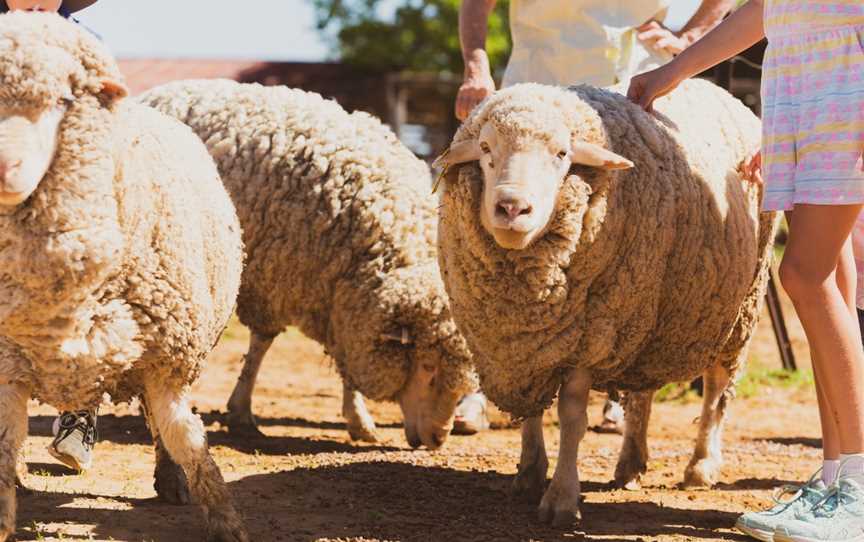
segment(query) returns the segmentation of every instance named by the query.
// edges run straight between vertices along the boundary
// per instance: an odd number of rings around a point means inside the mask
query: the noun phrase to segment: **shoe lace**
[[[804,484],[787,484],[780,487],[775,490],[772,496],[773,501],[777,504],[790,504],[806,494],[815,493],[814,485],[821,477],[822,470],[820,467]],[[793,495],[788,499],[783,499],[788,495]]]
[[[95,445],[98,435],[96,427],[96,418],[90,411],[84,410],[85,411],[68,412],[61,415],[59,424],[60,428],[57,438],[58,441],[65,439],[78,430],[83,435],[82,442],[91,448]]]
[[[844,491],[844,484],[841,484],[841,475],[848,460],[843,460],[838,467],[837,474],[832,482],[825,491],[821,499],[816,502],[811,509],[811,512],[822,517],[832,518],[838,510],[845,507],[844,502],[855,497]]]

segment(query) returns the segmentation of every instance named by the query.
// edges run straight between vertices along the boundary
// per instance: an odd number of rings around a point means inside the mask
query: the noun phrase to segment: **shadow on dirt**
[[[342,422],[314,421],[293,417],[274,417],[270,418],[255,415],[255,419],[259,427],[275,427],[279,426],[290,427],[315,428],[329,430],[338,430],[347,431],[346,424]],[[206,413],[199,413],[204,421],[205,424],[210,425],[216,422],[226,425],[226,413],[219,411],[211,411]],[[401,428],[404,426],[400,423],[396,423],[384,424],[375,422],[378,428]]]
[[[592,495],[604,485],[587,483],[580,530],[551,528],[536,522],[536,504],[510,499],[508,491],[513,477],[493,472],[469,472],[388,462],[367,462],[342,465],[332,465],[251,476],[229,484],[236,503],[246,520],[251,539],[297,541],[356,538],[398,540],[564,540],[601,538],[605,542],[637,537],[672,535],[708,540],[746,540],[728,531],[738,515],[719,511],[679,509],[663,505],[660,499],[625,503],[592,503]],[[115,499],[123,510],[89,510],[86,500],[100,500],[99,495],[34,492],[20,493],[19,527],[48,522],[95,525],[95,538],[106,539],[167,541],[200,539],[204,520],[195,507],[167,506],[153,499]],[[19,533],[19,540],[39,540],[33,529]]]
[[[756,439],[755,442],[767,442],[779,444],[787,446],[794,446],[796,445],[820,449],[822,448],[822,440],[819,438],[797,437],[771,437],[773,438]]]
[[[744,478],[731,483],[718,483],[711,489],[726,491],[755,490],[771,490],[786,485],[799,485],[802,481],[787,480],[772,478],[763,479],[759,478]]]
[[[401,451],[405,449],[396,446],[356,444],[325,438],[311,438],[280,436],[254,435],[233,436],[226,430],[208,431],[208,438],[210,445],[224,446],[245,453],[259,453],[267,455],[308,454],[337,452],[346,453],[357,453],[377,451]],[[98,418],[98,427],[99,441],[106,441],[118,444],[127,444],[150,445],[152,441],[150,432],[141,416],[125,416],[105,415]],[[49,416],[32,416],[30,420],[30,435],[52,437],[51,428],[54,418]],[[201,415],[209,426],[214,420],[208,420],[208,415]],[[345,426],[341,424],[343,431]]]

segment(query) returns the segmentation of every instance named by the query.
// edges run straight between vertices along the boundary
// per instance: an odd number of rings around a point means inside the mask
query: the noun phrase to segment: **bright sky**
[[[326,58],[328,50],[315,29],[313,11],[309,0],[101,0],[91,7],[79,13],[77,17],[101,36],[118,57],[186,57],[237,58],[271,60],[318,61]]]
[[[79,19],[101,35],[118,57],[164,57],[235,58],[273,60],[318,61],[327,59],[328,49],[315,28],[313,11],[309,0],[156,0],[138,1],[103,0],[79,14]],[[686,19],[700,0],[673,0],[668,22],[673,25]],[[385,4],[394,4],[393,0],[387,0]]]

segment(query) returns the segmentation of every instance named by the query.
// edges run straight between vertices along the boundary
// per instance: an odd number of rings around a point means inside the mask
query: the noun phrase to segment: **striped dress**
[[[864,146],[864,3],[860,0],[765,0],[764,26],[769,45],[765,55],[762,85],[763,109],[763,173],[766,181],[765,210],[790,210],[796,204],[864,204],[864,170],[861,165]]]

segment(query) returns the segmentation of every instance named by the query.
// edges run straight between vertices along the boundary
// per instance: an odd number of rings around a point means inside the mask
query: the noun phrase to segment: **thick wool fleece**
[[[214,346],[234,307],[242,269],[240,229],[232,203],[203,144],[187,127],[146,107],[124,101],[108,109],[100,101],[101,78],[121,79],[115,62],[96,39],[58,16],[14,13],[0,16],[0,103],[9,104],[12,97],[25,96],[22,110],[57,103],[70,83],[75,99],[60,124],[56,156],[39,186],[26,202],[0,212],[0,380],[23,381],[33,389],[33,397],[65,410],[96,406],[107,393],[117,402],[141,392],[140,374],[161,373],[165,388],[180,390],[197,376],[201,362]]]
[[[413,361],[437,366],[445,386],[456,391],[474,386],[469,352],[451,317],[436,261],[436,214],[428,167],[408,150],[380,121],[360,111],[349,115],[339,105],[316,94],[280,87],[244,85],[229,81],[185,81],[150,90],[140,100],[186,123],[206,142],[238,210],[249,257],[237,303],[240,320],[257,333],[273,336],[292,324],[325,347],[333,357],[345,381],[371,399],[395,399],[406,382]],[[408,328],[411,345],[398,344],[403,328]]]
[[[517,417],[537,416],[551,403],[561,383],[562,374],[571,367],[591,368],[594,387],[643,390],[694,377],[717,362],[734,370],[755,326],[765,287],[776,220],[772,213],[759,214],[760,188],[743,181],[736,168],[758,148],[761,128],[756,117],[726,92],[705,81],[691,81],[656,103],[657,117],[652,117],[617,93],[585,86],[566,89],[529,84],[515,86],[497,93],[478,107],[456,134],[454,142],[477,137],[485,122],[492,122],[502,137],[541,137],[559,122],[579,138],[605,147],[635,162],[634,169],[605,172],[575,165],[560,189],[558,202],[546,233],[524,251],[510,251],[499,247],[481,225],[479,215],[483,186],[482,175],[477,162],[452,167],[446,176],[439,230],[440,264],[454,316],[474,355],[484,391],[503,409]]]

